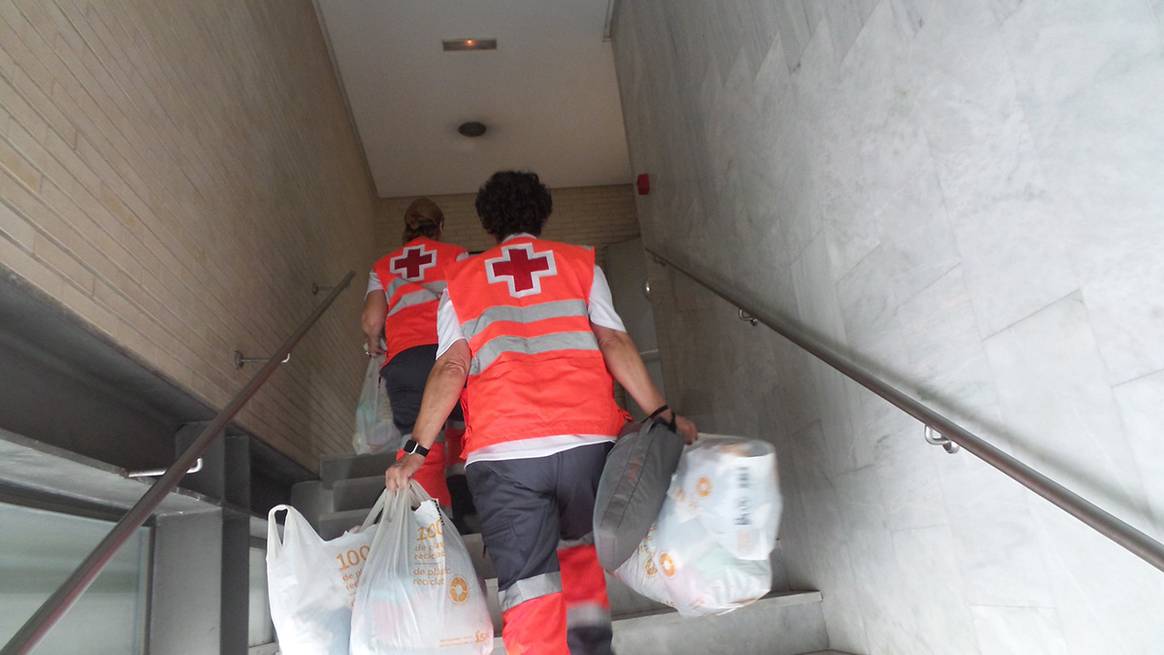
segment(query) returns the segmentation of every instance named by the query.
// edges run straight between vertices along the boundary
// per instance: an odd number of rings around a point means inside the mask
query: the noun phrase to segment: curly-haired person
[[[627,418],[613,399],[613,380],[617,380],[645,413],[671,420],[673,415],[648,373],[611,300],[609,287],[590,249],[538,238],[552,210],[551,194],[534,173],[508,171],[495,173],[480,189],[475,204],[483,226],[499,243],[486,253],[452,265],[438,312],[438,359],[426,385],[421,410],[405,457],[385,473],[388,488],[404,490],[458,399],[462,397],[467,426],[464,444],[468,481],[480,517],[485,545],[497,570],[504,624],[503,636],[508,652],[547,655],[611,652],[611,627],[605,581],[590,537],[595,494],[607,453]],[[696,439],[696,428],[688,419],[673,417],[688,444]]]

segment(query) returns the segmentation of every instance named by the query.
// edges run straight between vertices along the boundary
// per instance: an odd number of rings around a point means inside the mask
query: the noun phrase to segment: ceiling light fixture
[[[469,51],[492,50],[497,50],[497,40],[493,38],[464,38],[460,39],[448,39],[442,41],[443,50],[447,52]]]
[[[482,136],[486,131],[486,126],[482,123],[478,121],[469,121],[458,126],[457,131],[463,136],[471,138]]]

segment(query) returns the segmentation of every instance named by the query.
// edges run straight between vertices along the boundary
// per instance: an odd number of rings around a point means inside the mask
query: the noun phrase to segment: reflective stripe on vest
[[[469,375],[480,375],[500,357],[507,354],[526,355],[544,354],[556,351],[599,351],[599,346],[592,331],[585,332],[566,332],[554,333],[533,337],[499,336],[488,341],[473,354]]]
[[[524,307],[506,306],[496,306],[488,309],[475,319],[467,321],[462,324],[462,331],[465,337],[471,339],[494,323],[505,322],[529,323],[554,318],[564,318],[580,316],[588,316],[588,310],[586,302],[582,300],[562,300],[549,302]]]
[[[405,309],[429,302],[439,301],[439,297],[426,288],[421,290],[404,294],[394,301],[386,314],[390,317]]]

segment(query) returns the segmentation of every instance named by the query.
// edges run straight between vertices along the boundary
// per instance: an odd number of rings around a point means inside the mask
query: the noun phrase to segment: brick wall
[[[553,212],[543,234],[544,238],[579,244],[597,246],[633,238],[640,233],[635,209],[633,190],[630,185],[603,186],[553,189]],[[482,229],[474,208],[475,193],[430,196],[442,209],[446,218],[444,239],[472,250],[484,250],[494,245],[492,238]],[[386,253],[400,246],[403,228],[403,214],[413,197],[381,199],[376,228],[378,252]]]
[[[0,0],[0,266],[55,298],[144,363],[211,405],[221,407],[254,370],[235,371],[230,361],[233,349],[260,354],[275,348],[315,304],[310,283],[330,284],[349,269],[364,270],[373,254],[369,244],[377,206],[310,1],[205,2]],[[345,294],[239,418],[243,426],[306,466],[314,467],[319,454],[346,450],[362,368],[357,325],[360,291]]]

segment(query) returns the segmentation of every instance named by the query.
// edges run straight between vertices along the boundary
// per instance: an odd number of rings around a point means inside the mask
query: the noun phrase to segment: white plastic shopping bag
[[[394,423],[390,404],[384,390],[380,374],[382,362],[381,358],[371,358],[367,367],[356,414],[356,425],[353,437],[353,450],[358,454],[364,454],[395,451],[401,444],[401,433]]]
[[[407,492],[385,492],[384,515],[376,529],[353,608],[350,652],[354,655],[488,655],[493,649],[493,631],[483,587],[460,535],[432,498],[414,481]]]
[[[369,554],[374,531],[369,528],[383,507],[383,498],[373,508],[360,528],[329,541],[321,539],[298,511],[286,505],[279,505],[271,509],[268,516],[267,569],[270,612],[276,631],[281,652],[285,655],[344,655],[348,653],[352,605],[359,580]],[[275,518],[279,511],[287,512],[281,540]]]
[[[617,577],[644,596],[676,608],[685,617],[725,613],[748,604],[767,594],[771,587],[770,553],[774,547],[781,507],[776,472],[774,448],[763,442],[728,437],[702,436],[699,442],[685,450],[657,522],[634,555],[614,572]]]

